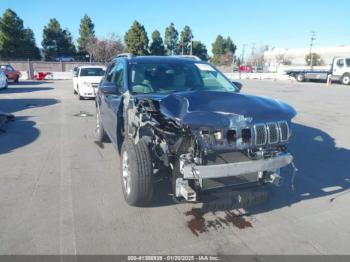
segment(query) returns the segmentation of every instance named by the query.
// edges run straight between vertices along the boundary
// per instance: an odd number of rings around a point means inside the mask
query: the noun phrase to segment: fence
[[[71,71],[74,67],[81,65],[106,65],[102,63],[77,62],[55,62],[35,61],[31,61],[27,60],[29,61],[0,61],[0,64],[10,64],[17,70],[23,72],[27,72],[28,78],[32,79],[35,73],[38,72],[67,72]]]

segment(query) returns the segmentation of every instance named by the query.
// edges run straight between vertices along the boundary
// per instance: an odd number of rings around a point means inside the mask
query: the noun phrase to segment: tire
[[[106,141],[107,139],[107,135],[103,127],[101,119],[100,112],[97,106],[96,109],[96,128],[95,132],[96,136],[96,141],[100,143],[102,143]]]
[[[77,88],[78,100],[83,100],[83,98],[80,94],[79,87]]]
[[[346,74],[347,75],[343,75],[341,79],[341,83],[345,85],[349,85],[350,83],[350,75]]]
[[[4,89],[7,89],[8,87],[8,81],[7,78],[5,84]]]
[[[148,147],[145,141],[141,139],[139,141],[136,145],[132,139],[126,139],[123,144],[120,157],[121,161],[120,165],[121,173],[121,181],[124,198],[127,203],[132,206],[146,206],[151,202],[153,193],[153,186],[152,179],[153,171],[151,155]]]
[[[77,91],[73,88],[73,95],[77,95]]]
[[[18,83],[19,81],[19,76],[18,76],[14,79],[14,83]]]
[[[305,77],[304,74],[300,73],[296,75],[296,80],[299,82],[304,82],[305,81]]]

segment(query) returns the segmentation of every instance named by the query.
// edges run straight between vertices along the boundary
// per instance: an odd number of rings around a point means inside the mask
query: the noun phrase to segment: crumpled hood
[[[290,106],[275,99],[250,95],[241,93],[233,93],[210,91],[194,91],[188,92],[172,94],[160,99],[160,111],[167,117],[178,121],[184,124],[196,127],[226,127],[235,126],[235,122],[241,122],[244,120],[250,123],[257,123],[284,120],[290,122],[292,118],[296,115],[296,111]]]

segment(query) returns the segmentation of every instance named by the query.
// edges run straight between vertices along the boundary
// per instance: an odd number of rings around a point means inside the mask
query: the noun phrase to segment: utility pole
[[[244,55],[246,44],[243,44],[242,56],[241,63],[239,64],[243,65],[244,63]]]
[[[251,54],[251,65],[254,66],[255,66],[255,60],[254,62],[255,58],[254,60],[255,51],[256,47],[255,49],[255,44],[253,41],[252,45]]]
[[[310,68],[312,71],[313,67],[313,55],[312,50],[314,42],[315,39],[316,41],[316,32],[314,31],[311,32],[310,47],[309,55],[310,59]]]

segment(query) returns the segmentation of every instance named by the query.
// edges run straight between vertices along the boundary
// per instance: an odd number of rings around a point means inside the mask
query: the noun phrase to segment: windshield
[[[105,72],[106,71],[102,68],[82,68],[80,72],[80,76],[103,76]]]
[[[154,63],[152,64],[135,64],[131,65],[130,78],[131,91],[134,93],[171,93],[175,92],[199,90],[208,91],[235,92],[239,90],[219,72],[208,64],[198,63]]]

